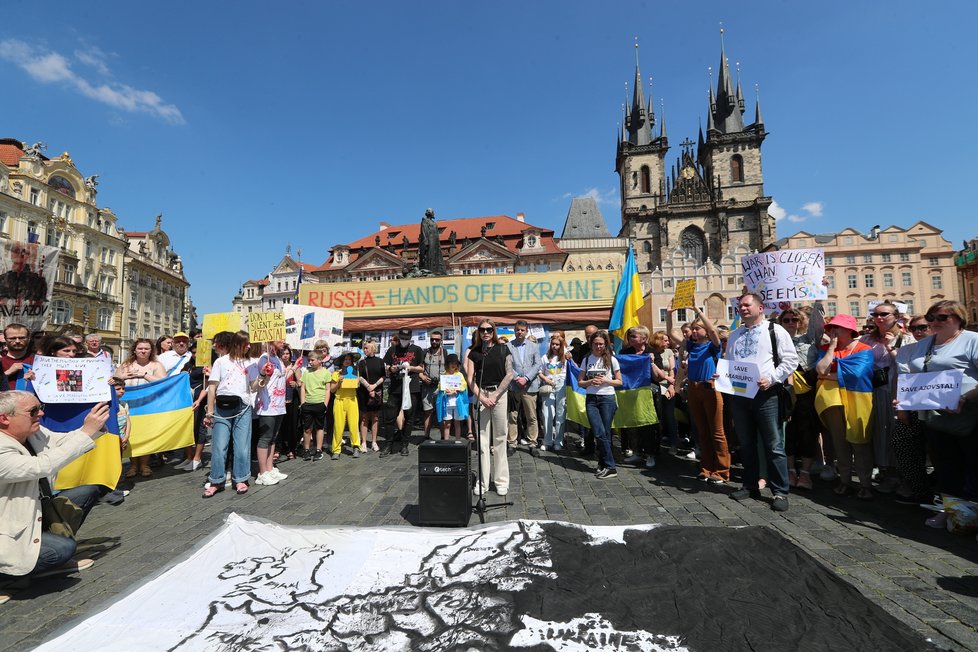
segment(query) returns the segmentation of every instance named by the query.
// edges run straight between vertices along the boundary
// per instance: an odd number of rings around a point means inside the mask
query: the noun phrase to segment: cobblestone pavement
[[[654,470],[621,467],[618,478],[599,480],[590,472],[594,465],[575,454],[546,452],[535,458],[522,449],[510,458],[512,507],[489,511],[486,520],[549,519],[596,525],[655,523],[691,526],[763,526],[775,528],[890,613],[948,650],[978,650],[978,545],[973,536],[956,536],[924,526],[927,513],[919,508],[900,505],[879,494],[873,503],[833,496],[827,483],[818,483],[814,491],[792,494],[789,512],[773,513],[766,500],[738,503],[726,497],[731,488],[711,488],[696,481],[697,466],[692,462],[664,453]],[[280,466],[291,477],[274,487],[254,486],[242,497],[229,490],[205,501],[199,496],[205,472],[186,473],[161,467],[152,478],[138,480],[123,505],[95,507],[82,531],[81,546],[103,551],[94,567],[75,576],[37,580],[28,588],[14,592],[12,600],[0,608],[0,650],[29,650],[77,618],[87,615],[146,580],[218,528],[226,514],[233,511],[291,525],[402,526],[416,521],[418,494],[417,446],[408,457],[367,454],[356,460],[346,454],[338,461],[290,461]]]

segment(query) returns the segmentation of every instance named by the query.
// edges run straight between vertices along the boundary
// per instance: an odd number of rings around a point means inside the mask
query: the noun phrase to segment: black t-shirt
[[[468,356],[474,366],[474,382],[481,386],[491,387],[499,384],[506,375],[505,360],[511,353],[508,347],[497,343],[489,349],[484,357],[480,346],[471,348]],[[485,369],[482,369],[484,363]]]
[[[424,353],[421,348],[410,343],[407,347],[391,347],[386,353],[384,357],[384,363],[389,366],[392,365],[399,365],[403,362],[407,362],[410,366],[414,367],[422,365]],[[420,392],[420,381],[418,372],[411,371],[409,374],[410,382],[409,391],[412,393]],[[392,375],[391,393],[402,393],[402,385],[400,377],[400,370]]]

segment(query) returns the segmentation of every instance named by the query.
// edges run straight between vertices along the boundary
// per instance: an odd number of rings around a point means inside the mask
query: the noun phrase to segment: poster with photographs
[[[32,369],[35,375],[33,386],[41,402],[46,403],[86,403],[111,400],[111,390],[109,382],[112,376],[111,364],[105,358],[60,358],[37,355]]]
[[[25,324],[31,332],[45,330],[51,311],[50,303],[58,265],[59,248],[33,243],[2,241],[0,245],[0,329],[12,323]]]

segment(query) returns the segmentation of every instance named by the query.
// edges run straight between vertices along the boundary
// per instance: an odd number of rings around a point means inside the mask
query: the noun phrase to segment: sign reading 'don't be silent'
[[[283,312],[254,312],[248,314],[249,339],[253,342],[265,342],[284,341],[286,336],[285,317]]]

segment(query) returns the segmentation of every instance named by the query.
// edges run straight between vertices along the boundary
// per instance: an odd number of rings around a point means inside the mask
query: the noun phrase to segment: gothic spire
[[[721,48],[714,113],[714,123],[721,133],[735,133],[743,130],[743,123],[741,105],[738,101],[738,91],[734,90],[729,68],[729,62],[726,56],[723,36],[724,31],[721,23],[720,34]]]
[[[756,103],[755,106],[755,115],[754,126],[763,126],[764,123],[762,118],[758,85],[755,84]]]
[[[642,80],[639,66],[638,49],[638,42],[636,36],[635,45],[636,64],[635,73],[635,78],[631,108],[627,118],[627,126],[629,134],[629,142],[634,145],[647,145],[651,143],[651,121],[647,110],[642,87]]]
[[[664,140],[667,139],[666,123],[665,119],[664,108],[664,100],[660,100],[660,138]]]

